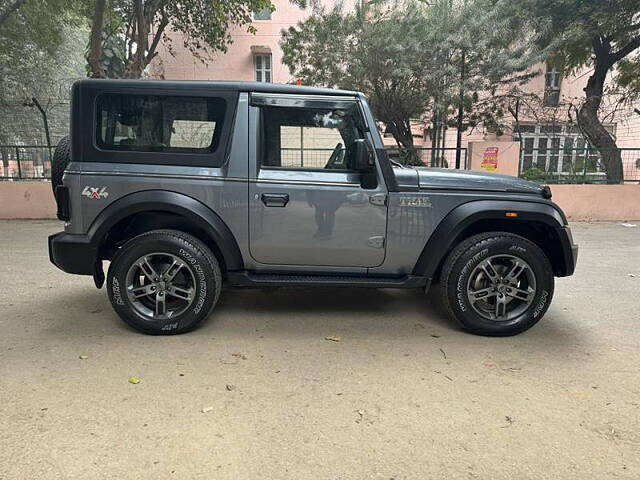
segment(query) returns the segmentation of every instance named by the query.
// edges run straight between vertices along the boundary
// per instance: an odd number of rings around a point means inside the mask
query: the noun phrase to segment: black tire
[[[56,147],[51,164],[51,179],[52,189],[55,197],[57,187],[62,185],[62,179],[64,172],[70,161],[70,140],[68,136],[61,139]]]
[[[473,236],[457,245],[445,261],[441,275],[443,301],[451,315],[467,330],[475,334],[490,336],[508,336],[520,333],[532,327],[543,317],[551,302],[554,290],[554,276],[550,262],[542,250],[534,243],[520,236],[504,232],[489,232]],[[517,264],[526,266],[520,275],[516,289],[508,289],[516,283],[502,286],[502,282],[507,283],[509,275],[504,273]],[[533,289],[522,299],[517,298],[515,293],[521,288]],[[480,298],[482,290],[488,290],[486,298]],[[503,307],[498,311],[498,298],[502,299]],[[485,282],[479,288],[471,288],[478,282]],[[494,307],[495,318],[487,318]],[[512,310],[508,311],[507,301],[512,302]],[[491,263],[498,263],[495,270]],[[489,272],[485,269],[489,261]],[[472,305],[470,295],[475,299]],[[494,278],[495,284],[490,278],[490,274]],[[502,274],[497,271],[501,268]]]
[[[219,299],[222,283],[221,271],[217,260],[210,250],[200,240],[183,232],[172,230],[155,230],[140,235],[127,242],[117,253],[111,263],[107,276],[108,294],[113,307],[120,317],[129,325],[140,332],[156,335],[173,335],[187,332],[198,326],[210,313]],[[159,259],[151,271],[158,271],[162,286],[158,283],[153,283],[136,262],[143,258]],[[182,292],[189,290],[191,298],[187,300],[177,296],[172,296],[171,289],[173,280],[182,282]],[[164,258],[167,266],[173,261],[180,265],[174,279],[165,283],[164,280],[170,269],[161,263]],[[159,291],[163,294],[166,304],[166,314],[158,316],[158,310],[151,312],[157,306]],[[133,287],[139,290],[150,288],[155,292],[143,295],[138,299],[132,299]],[[175,313],[170,310],[171,304],[177,304]]]

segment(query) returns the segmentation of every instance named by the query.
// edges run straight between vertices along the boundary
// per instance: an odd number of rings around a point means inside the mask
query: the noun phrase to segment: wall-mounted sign
[[[481,167],[487,171],[496,171],[498,164],[498,157],[499,147],[487,147],[484,152]]]

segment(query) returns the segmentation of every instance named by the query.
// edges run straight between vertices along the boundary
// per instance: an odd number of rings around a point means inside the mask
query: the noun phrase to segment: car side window
[[[150,95],[103,94],[97,98],[97,144],[99,148],[106,150],[153,152],[209,153],[215,150],[220,136],[222,122],[224,118],[226,106],[223,99],[212,97],[185,97]]]
[[[350,170],[355,150],[354,140],[365,137],[358,123],[358,110],[355,108],[328,109],[266,106],[261,108],[262,128],[262,156],[261,167],[266,168],[300,169],[311,170]]]

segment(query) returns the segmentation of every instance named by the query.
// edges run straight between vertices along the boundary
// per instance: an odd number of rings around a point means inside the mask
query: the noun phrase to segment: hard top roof
[[[185,80],[153,80],[141,79],[137,80],[123,79],[84,79],[75,83],[95,88],[106,87],[139,87],[143,85],[152,88],[168,88],[183,89],[196,88],[200,89],[205,88],[228,91],[271,93],[292,94],[325,95],[356,96],[359,92],[327,88],[301,86],[275,83],[232,81],[207,81]]]

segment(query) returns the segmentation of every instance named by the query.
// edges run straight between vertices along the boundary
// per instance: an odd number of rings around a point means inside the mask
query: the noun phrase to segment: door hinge
[[[382,206],[386,205],[387,197],[388,196],[384,193],[378,193],[369,196],[369,200],[372,205],[381,206]]]
[[[385,237],[383,236],[373,236],[368,239],[368,243],[370,247],[377,248],[384,248],[385,242]]]

